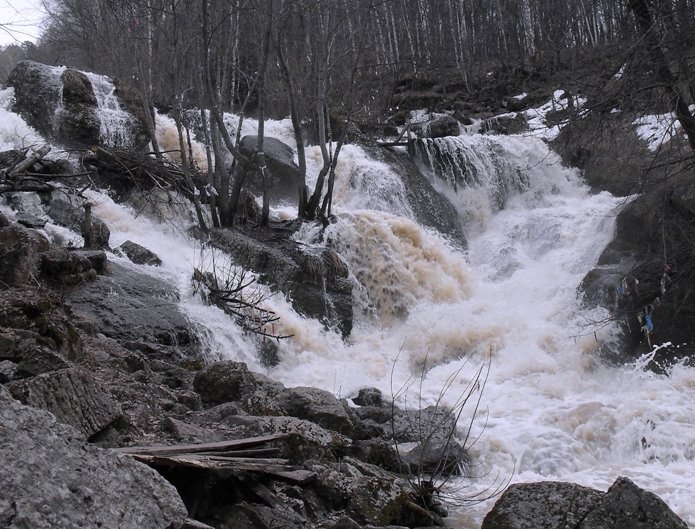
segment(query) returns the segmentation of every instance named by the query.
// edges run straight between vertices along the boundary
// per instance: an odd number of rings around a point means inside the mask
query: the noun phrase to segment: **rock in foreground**
[[[638,487],[626,477],[619,477],[605,493],[571,483],[549,482],[514,484],[507,489],[484,519],[481,529],[558,529],[687,529],[687,525],[656,495]]]
[[[154,471],[124,456],[119,456],[87,444],[74,429],[57,423],[52,414],[25,406],[12,399],[4,388],[0,387],[0,467],[5,469],[0,475],[0,526],[9,529],[30,528],[35,529],[65,527],[117,527],[121,529],[165,528],[186,518],[186,509],[174,488]]]

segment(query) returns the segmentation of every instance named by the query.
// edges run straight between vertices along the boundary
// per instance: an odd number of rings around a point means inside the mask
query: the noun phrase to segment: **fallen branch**
[[[13,177],[21,174],[33,166],[37,162],[40,160],[51,151],[51,145],[45,145],[40,148],[27,157],[24,161],[20,162],[9,172],[8,176]]]

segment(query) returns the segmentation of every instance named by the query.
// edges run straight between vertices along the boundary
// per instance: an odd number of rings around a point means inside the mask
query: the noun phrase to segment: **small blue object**
[[[653,324],[652,320],[651,315],[645,315],[645,326],[650,333],[653,329]]]

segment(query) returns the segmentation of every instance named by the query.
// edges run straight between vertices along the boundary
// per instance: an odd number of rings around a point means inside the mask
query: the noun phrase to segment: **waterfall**
[[[289,386],[316,386],[348,398],[365,386],[379,387],[387,399],[414,380],[420,405],[451,405],[474,379],[477,368],[490,362],[489,377],[475,388],[475,396],[483,394],[479,411],[466,405],[458,426],[477,441],[469,447],[476,475],[449,483],[451,525],[476,529],[495,498],[472,505],[467,501],[500,483],[563,480],[605,490],[620,474],[662,497],[688,524],[695,524],[695,497],[691,478],[695,473],[694,368],[679,363],[665,375],[644,371],[643,361],[620,367],[601,365],[596,349],[609,346],[615,332],[602,309],[583,309],[577,288],[613,236],[621,201],[607,193],[591,194],[578,172],[564,168],[543,142],[534,138],[472,135],[423,141],[419,146],[419,161],[439,191],[454,203],[467,228],[468,249],[451,246],[444,235],[417,223],[408,205],[399,173],[356,146],[346,146],[336,172],[335,221],[324,231],[319,224],[308,224],[295,236],[305,244],[334,247],[347,262],[354,285],[355,325],[347,341],[315,320],[302,317],[280,293],[265,302],[279,316],[280,333],[294,335],[280,344],[277,367],[263,368],[257,358],[254,343],[217,308],[206,306],[190,289],[191,269],[205,259],[200,245],[186,235],[185,227],[173,228],[191,220],[189,212],[164,224],[155,217],[116,202],[96,191],[86,191],[96,214],[109,225],[113,247],[129,239],[155,251],[163,261],[161,268],[141,267],[142,272],[156,274],[180,289],[180,307],[198,330],[211,357],[242,361]],[[320,167],[320,152],[312,147],[308,151],[308,181],[313,182]],[[277,136],[289,140],[287,121],[273,123]],[[8,136],[7,123],[0,121],[0,139]],[[290,207],[276,209],[273,215],[287,215]]]
[[[88,72],[83,72],[90,81],[97,101],[97,112],[100,122],[100,141],[108,147],[128,148],[134,146],[133,130],[137,127],[135,118],[128,112],[122,108],[121,103],[115,92],[115,85],[108,77]]]

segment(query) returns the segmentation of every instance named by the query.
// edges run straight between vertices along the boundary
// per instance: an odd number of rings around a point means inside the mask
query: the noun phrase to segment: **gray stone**
[[[450,116],[441,116],[429,122],[427,126],[427,137],[434,138],[438,137],[455,136],[460,135],[460,129],[458,121],[454,118]]]
[[[656,495],[638,487],[626,477],[619,477],[611,486],[595,507],[583,520],[578,529],[687,529],[687,524],[682,520]]]
[[[4,384],[16,378],[16,372],[17,368],[15,363],[11,361],[7,360],[0,360],[0,384]]]
[[[82,276],[92,268],[92,263],[88,258],[78,253],[63,249],[57,249],[42,253],[40,257],[40,267],[42,275],[47,279],[65,284],[75,284],[80,282],[85,278]]]
[[[529,130],[527,120],[525,114],[520,112],[514,115],[504,115],[496,116],[486,119],[481,123],[480,132],[485,133],[503,134],[505,135],[520,134]]]
[[[317,473],[317,490],[322,497],[331,504],[344,506],[344,513],[351,518],[360,520],[364,525],[371,524],[378,526],[399,525],[410,527],[425,527],[443,524],[441,519],[435,514],[424,509],[412,501],[412,489],[407,480],[396,477],[391,473],[373,465],[347,457],[338,463],[326,465],[314,465],[310,468]]]
[[[197,349],[188,322],[178,308],[178,294],[174,287],[160,280],[125,267],[116,263],[109,263],[109,275],[99,276],[92,282],[79,284],[70,293],[68,299],[74,313],[87,323],[92,331],[99,332],[132,348],[138,344],[151,355],[169,355],[179,358],[197,357]]]
[[[358,391],[358,396],[352,399],[354,403],[360,406],[375,406],[379,407],[382,406],[382,393],[379,389],[370,387],[368,388],[363,388]]]
[[[292,148],[275,138],[265,136],[264,141],[264,152],[268,169],[271,177],[269,191],[271,198],[276,199],[288,199],[296,201],[298,197],[298,187],[299,169],[294,160],[294,154]],[[252,159],[252,175],[247,178],[246,187],[256,194],[262,192],[262,186],[256,165],[257,146],[258,136],[247,135],[241,138],[239,148],[242,153]]]
[[[16,214],[15,219],[18,223],[29,228],[34,228],[41,229],[46,225],[47,221],[37,216],[26,213],[21,212]]]
[[[14,103],[13,110],[18,113],[33,127],[45,136],[53,136],[52,126],[55,110],[59,103],[62,84],[60,77],[62,69],[37,63],[33,61],[21,61],[15,67],[10,74],[7,81],[8,86],[14,87]]]
[[[283,409],[287,415],[308,420],[328,429],[334,430],[350,437],[355,437],[355,425],[348,414],[344,405],[330,392],[316,388],[308,387],[296,387],[287,389],[279,396]]]
[[[70,364],[58,354],[44,346],[37,345],[29,348],[22,354],[22,357],[16,367],[16,372],[17,378],[23,378],[36,376],[42,374],[69,368]]]
[[[207,404],[219,404],[232,401],[240,402],[244,408],[248,408],[254,394],[260,390],[269,396],[283,391],[284,387],[279,383],[259,374],[249,371],[245,363],[229,361],[212,363],[199,371],[196,375],[193,382],[194,388],[200,395],[202,401]],[[279,414],[280,410],[276,408],[275,413]]]
[[[85,145],[100,144],[100,134],[101,122],[97,112],[97,102],[91,82],[85,74],[79,71],[68,68],[61,74],[61,80],[63,84],[62,97],[62,105],[57,108],[55,114],[55,122],[54,136],[69,144],[75,143]]]
[[[6,390],[0,387],[0,469],[0,526],[9,529],[44,529],[88,527],[109,527],[123,529],[165,529],[185,518],[188,513],[175,489],[153,470],[129,458],[87,444],[73,428],[56,423],[55,417],[49,413],[21,405],[10,397]]]
[[[128,257],[133,263],[145,265],[160,266],[162,263],[161,259],[154,253],[142,246],[134,242],[127,240],[118,247],[116,249]]]
[[[481,529],[559,529],[577,529],[580,523],[598,504],[603,494],[598,491],[571,483],[553,482],[512,484],[497,501],[492,509],[484,518]]]
[[[45,238],[35,231],[16,225],[10,225],[0,228],[0,283],[1,287],[21,286],[38,277],[38,271],[39,253],[48,250],[49,244]]]
[[[459,443],[452,439],[443,441],[426,439],[404,455],[403,459],[409,466],[411,470],[417,474],[425,473],[439,478],[454,475],[465,475],[465,469],[470,460],[468,452]]]
[[[118,402],[91,376],[77,368],[70,368],[12,382],[7,385],[13,396],[25,404],[50,411],[62,422],[70,425],[89,437],[99,432],[122,416],[122,411]]]

